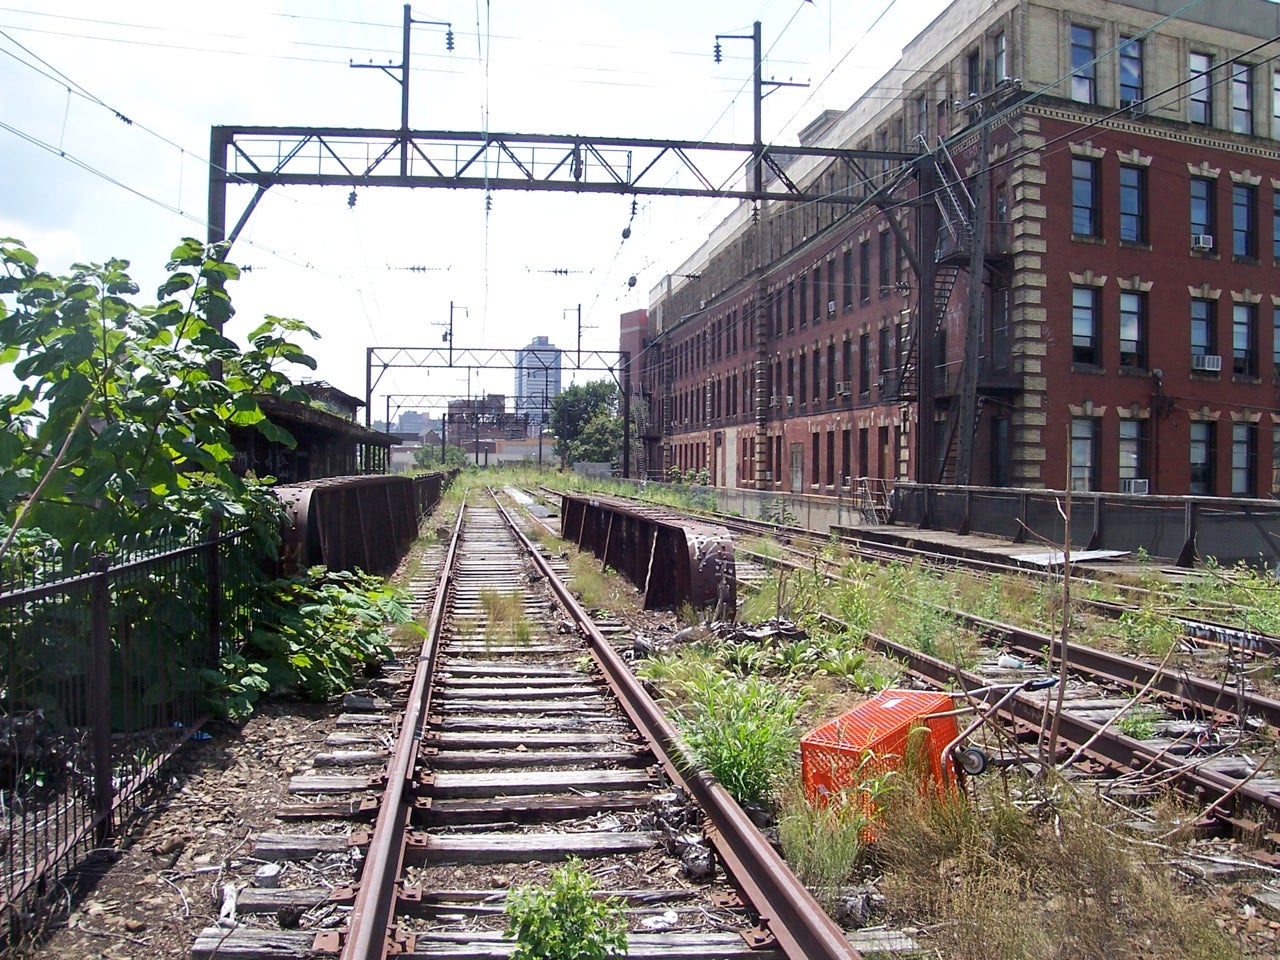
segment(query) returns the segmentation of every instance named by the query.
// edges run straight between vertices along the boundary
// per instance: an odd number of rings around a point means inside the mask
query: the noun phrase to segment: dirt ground
[[[116,848],[99,852],[77,880],[64,890],[72,911],[61,910],[42,941],[24,945],[19,954],[31,960],[82,958],[89,960],[175,960],[188,958],[197,932],[218,920],[217,896],[227,881],[244,881],[261,864],[250,857],[252,838],[265,830],[287,830],[274,816],[277,805],[285,797],[288,778],[308,763],[338,715],[339,706],[267,700],[242,729],[226,724],[210,725],[211,741],[189,743],[170,766],[169,789],[152,804],[152,815],[121,838]]]

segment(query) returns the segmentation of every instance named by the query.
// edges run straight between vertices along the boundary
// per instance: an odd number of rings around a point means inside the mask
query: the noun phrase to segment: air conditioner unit
[[[1222,363],[1222,359],[1220,355],[1209,355],[1192,355],[1191,360],[1191,367],[1192,371],[1211,372],[1217,373],[1221,371]]]
[[[1149,488],[1149,479],[1135,479],[1120,479],[1120,492],[1123,494],[1144,495],[1148,494]]]
[[[830,314],[834,314],[836,311],[836,300],[832,300],[828,301],[827,308],[827,312]]]
[[[843,396],[849,396],[851,392],[849,381],[837,381],[835,388],[838,395]]]
[[[1138,117],[1145,116],[1148,111],[1148,107],[1145,101],[1134,101],[1129,104],[1128,108],[1132,117]]]
[[[770,407],[776,408],[780,406],[780,398],[776,395],[770,398]]]
[[[1214,236],[1206,234],[1192,234],[1191,241],[1192,250],[1197,251],[1211,251],[1214,247]]]
[[[786,395],[786,405],[790,406],[794,405],[794,395]]]

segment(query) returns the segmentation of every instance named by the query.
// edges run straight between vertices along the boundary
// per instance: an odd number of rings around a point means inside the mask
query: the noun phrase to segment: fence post
[[[90,636],[92,671],[89,706],[94,785],[94,811],[97,822],[95,833],[100,844],[114,832],[112,811],[114,799],[111,742],[112,723],[110,662],[111,658],[110,598],[108,573],[111,563],[106,555],[96,554],[91,558],[90,607],[91,613]]]
[[[220,561],[220,543],[222,514],[220,510],[214,510],[210,517],[206,549],[207,575],[207,623],[209,662],[208,666],[212,669],[217,669],[220,663],[222,648],[222,626],[221,609],[222,595]]]

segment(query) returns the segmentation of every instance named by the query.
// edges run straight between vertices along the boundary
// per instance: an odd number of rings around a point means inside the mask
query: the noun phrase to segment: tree
[[[425,444],[414,452],[414,460],[416,465],[427,470],[440,470],[442,466],[440,450],[437,446]],[[447,445],[444,452],[443,469],[462,468],[466,467],[471,463],[465,450],[453,445]]]
[[[270,439],[293,446],[292,436],[265,418],[258,397],[307,401],[281,369],[291,364],[314,367],[315,361],[287,338],[293,333],[316,334],[300,321],[269,317],[249,335],[253,347],[244,350],[220,331],[234,313],[225,286],[239,271],[224,259],[225,249],[187,238],[172,253],[155,305],[132,302],[139,289],[127,274],[127,260],[74,265],[70,277],[56,277],[40,270],[36,256],[17,240],[0,238],[0,370],[7,369],[18,382],[18,392],[0,396],[0,462],[11,466],[0,477],[0,510],[8,530],[0,545],[1,556],[18,527],[38,528],[58,543],[114,544],[123,536],[201,519],[213,506],[240,517],[264,505],[265,495],[252,479],[239,478],[232,468],[231,427],[254,428]]]
[[[619,394],[616,385],[611,380],[601,380],[582,385],[572,385],[553,400],[550,423],[555,438],[555,450],[562,463],[583,462],[614,462],[621,453],[622,424],[618,416]]]

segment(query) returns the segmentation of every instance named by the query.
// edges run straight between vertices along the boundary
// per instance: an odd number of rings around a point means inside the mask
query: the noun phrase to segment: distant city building
[[[396,430],[400,433],[411,434],[419,434],[426,431],[425,415],[418,410],[403,411],[399,416]]]
[[[561,392],[561,351],[553,345],[546,336],[536,336],[529,345],[518,351],[516,357],[515,406],[517,414],[528,414],[531,429],[536,431],[549,420],[552,400]]]

